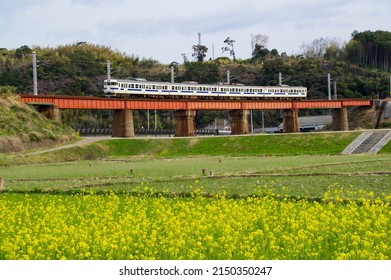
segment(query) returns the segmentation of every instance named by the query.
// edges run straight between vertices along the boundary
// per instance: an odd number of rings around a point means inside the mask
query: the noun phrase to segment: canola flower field
[[[160,260],[175,259],[203,260],[208,259],[246,259],[334,259],[391,259],[391,195],[385,193],[379,198],[371,192],[333,185],[320,199],[312,200],[275,193],[265,186],[259,187],[256,194],[241,198],[233,198],[224,194],[205,195],[200,187],[187,196],[172,195],[154,191],[144,186],[140,186],[140,190],[132,193],[107,191],[96,193],[92,190],[70,194],[10,193],[0,194],[0,259],[75,259],[111,260],[132,259],[156,259]]]

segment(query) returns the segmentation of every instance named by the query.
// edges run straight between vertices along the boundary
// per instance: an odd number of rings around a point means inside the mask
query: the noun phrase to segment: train
[[[166,82],[154,82],[139,78],[133,78],[129,79],[105,79],[103,88],[104,94],[108,97],[133,97],[156,98],[181,98],[204,99],[293,99],[304,99],[307,95],[307,88],[300,86],[290,86],[286,85],[276,86],[249,86],[241,84],[199,84],[195,82],[172,83]]]

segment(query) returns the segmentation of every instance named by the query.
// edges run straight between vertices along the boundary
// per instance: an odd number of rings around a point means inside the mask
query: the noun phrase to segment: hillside
[[[103,96],[103,81],[107,76],[107,60],[111,63],[111,77],[116,78],[126,78],[133,77],[144,78],[151,81],[171,81],[170,67],[174,68],[175,82],[192,81],[203,83],[226,83],[228,71],[230,75],[230,82],[251,85],[277,85],[279,81],[279,73],[281,73],[282,83],[294,86],[305,86],[308,90],[308,98],[315,99],[328,98],[327,74],[331,74],[331,87],[333,96],[337,94],[338,98],[360,98],[375,99],[389,96],[390,76],[391,32],[354,32],[350,41],[343,45],[330,40],[315,40],[310,44],[304,46],[302,54],[288,55],[277,50],[269,50],[263,45],[256,45],[251,57],[244,59],[234,60],[227,57],[219,57],[213,60],[190,60],[185,57],[183,62],[174,61],[168,65],[164,65],[153,59],[140,58],[136,55],[128,55],[107,47],[87,43],[64,45],[53,48],[45,47],[34,47],[38,62],[38,90],[40,94],[81,95]],[[32,49],[26,45],[12,50],[0,48],[0,86],[14,86],[17,93],[29,93],[33,92],[32,79]],[[63,122],[75,128],[88,127],[110,128],[112,122],[111,115],[106,112],[91,112],[86,110],[79,112],[70,111],[62,113]],[[222,112],[201,112],[197,113],[197,128],[204,128],[217,119],[227,119],[227,115]],[[173,116],[168,112],[157,111],[156,126],[159,129],[173,128]],[[146,111],[134,111],[135,128],[148,127]],[[278,125],[279,112],[264,112],[265,127]],[[254,127],[259,129],[261,122],[261,111],[254,111]],[[301,110],[301,115],[314,115],[325,114],[321,110]],[[360,124],[356,127],[371,128]],[[385,62],[380,66],[379,61]]]
[[[44,147],[69,141],[75,138],[75,134],[71,128],[53,121],[48,120],[44,116],[28,106],[17,101],[17,95],[0,93],[0,153],[19,152],[29,149]]]

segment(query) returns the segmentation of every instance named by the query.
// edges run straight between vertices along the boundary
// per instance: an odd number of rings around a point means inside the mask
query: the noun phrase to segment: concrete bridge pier
[[[118,109],[114,111],[113,122],[112,137],[134,137],[135,135],[134,131],[133,112],[132,110]]]
[[[53,105],[39,105],[38,107],[38,111],[43,114],[46,118],[53,120],[59,123],[62,123],[61,111],[57,106]]]
[[[334,109],[332,111],[332,130],[335,131],[347,131],[349,130],[348,125],[348,118],[347,107],[342,107],[344,108],[340,108]]]
[[[249,134],[249,123],[248,125],[249,110],[232,110],[228,112],[231,118],[231,135]]]
[[[175,130],[175,137],[182,137],[195,136],[196,134],[195,125],[195,121],[196,111],[194,110],[179,110],[175,112],[176,125]]]
[[[284,109],[283,112],[283,132],[286,133],[293,133],[300,132],[300,130],[298,120],[298,114],[299,110],[297,109]]]

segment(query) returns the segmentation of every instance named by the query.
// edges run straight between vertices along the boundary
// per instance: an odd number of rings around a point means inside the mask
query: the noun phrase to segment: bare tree
[[[315,39],[312,43],[308,44],[303,43],[301,46],[302,53],[305,57],[310,58],[308,57],[317,58],[323,58],[326,53],[328,48],[331,46],[335,47],[339,45],[339,44],[338,40],[334,38],[329,38],[327,37],[325,38],[322,37],[318,39]]]
[[[268,43],[269,37],[261,34],[255,34],[257,35],[251,34],[251,41],[252,51],[254,51],[256,46],[256,45],[263,46],[261,47],[266,48]]]

